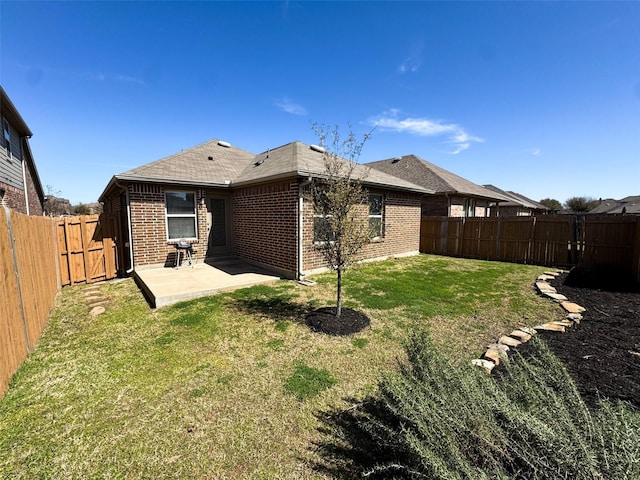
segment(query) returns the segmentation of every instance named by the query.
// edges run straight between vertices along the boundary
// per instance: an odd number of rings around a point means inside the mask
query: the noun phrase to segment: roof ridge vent
[[[218,145],[226,148],[230,148],[231,146],[231,144],[230,143],[225,141],[220,140],[216,143],[218,143]]]
[[[317,152],[321,153],[325,153],[326,151],[324,147],[318,145],[312,144],[311,146],[310,144],[310,149]]]

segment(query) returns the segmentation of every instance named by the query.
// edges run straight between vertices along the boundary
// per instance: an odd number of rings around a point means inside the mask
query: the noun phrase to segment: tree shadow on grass
[[[383,448],[384,443],[379,441],[376,430],[384,425],[389,426],[395,422],[378,400],[373,397],[369,397],[362,401],[351,399],[345,399],[354,406],[344,410],[334,410],[317,413],[316,417],[320,424],[318,431],[321,435],[321,439],[313,443],[313,449],[317,459],[311,466],[320,474],[336,478],[359,479],[366,475],[367,478],[388,478],[391,472],[387,470],[376,475],[375,465],[386,465],[398,463],[406,463],[397,458],[397,450],[394,455],[387,449]],[[405,472],[400,470],[393,473],[394,478],[412,478]]]
[[[287,320],[295,323],[302,324],[306,323],[306,316],[315,308],[312,303],[300,303],[292,301],[292,297],[284,296],[265,297],[240,298],[235,299],[234,303],[237,308],[244,311],[258,316],[270,318],[275,321]]]

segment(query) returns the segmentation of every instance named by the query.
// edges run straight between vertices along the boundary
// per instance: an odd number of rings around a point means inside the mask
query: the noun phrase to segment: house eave
[[[482,195],[475,193],[465,192],[454,190],[448,191],[439,191],[435,192],[435,195],[456,196],[468,197],[485,200],[497,202],[501,202],[512,201],[502,196],[499,197],[497,196],[488,196]]]
[[[366,180],[361,180],[362,184],[367,187],[372,187],[392,190],[396,190],[425,195],[435,194],[434,191],[417,185],[414,187],[406,185],[398,185],[381,182],[368,181]],[[327,175],[306,171],[298,171],[297,173],[299,177],[307,178],[311,177],[320,179],[327,178]]]
[[[102,202],[109,192],[118,182],[137,183],[147,183],[196,187],[205,188],[223,188],[227,189],[232,186],[232,182],[227,183],[194,181],[190,180],[152,177],[148,177],[131,175],[114,175],[107,186],[99,197],[99,201]]]

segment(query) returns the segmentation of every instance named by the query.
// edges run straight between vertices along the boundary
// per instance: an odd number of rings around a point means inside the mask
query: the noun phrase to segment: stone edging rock
[[[548,283],[549,280],[553,280],[559,275],[567,272],[559,270],[560,271],[549,271],[537,277],[535,285],[540,294],[560,304],[567,313],[565,320],[550,322],[532,327],[519,327],[507,335],[501,336],[496,343],[489,345],[481,358],[472,360],[471,364],[484,368],[489,374],[497,364],[498,366],[500,361],[506,359],[508,353],[510,349],[528,341],[539,331],[552,331],[565,332],[566,328],[570,327],[582,320],[582,313],[587,309],[568,300],[564,295],[558,294],[555,288]]]

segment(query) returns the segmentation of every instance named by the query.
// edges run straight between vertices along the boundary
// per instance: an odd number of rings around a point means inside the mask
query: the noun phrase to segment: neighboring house
[[[114,219],[121,268],[129,273],[136,268],[173,265],[176,253],[175,243],[183,238],[192,243],[196,260],[210,260],[231,255],[251,263],[268,268],[289,278],[299,278],[326,265],[314,241],[314,212],[306,195],[311,179],[323,177],[325,170],[322,149],[296,142],[256,155],[221,141],[212,141],[114,176],[100,197],[105,213]],[[410,182],[358,165],[354,173],[369,192],[371,207],[363,206],[363,215],[369,215],[370,223],[380,225],[380,231],[363,250],[361,260],[419,253],[420,209],[421,196],[430,191]]]
[[[600,200],[597,206],[588,212],[590,214],[640,214],[640,196],[629,196],[620,200],[608,199]]]
[[[365,164],[373,169],[407,180],[433,191],[433,195],[424,196],[422,202],[422,216],[477,217],[485,217],[490,215],[490,210],[499,202],[506,202],[510,199],[499,193],[494,192],[471,182],[455,174],[413,155],[408,155]]]
[[[2,136],[0,140],[0,205],[6,206],[18,212],[30,215],[43,215],[44,193],[29,145],[28,139],[32,136],[32,133],[2,87],[0,85],[0,112],[2,128]]]
[[[504,191],[492,185],[484,185],[483,187],[494,192],[499,193],[511,200],[504,202],[500,202],[496,207],[491,209],[491,216],[530,216],[544,214],[549,212],[549,209],[545,206],[513,191]]]

